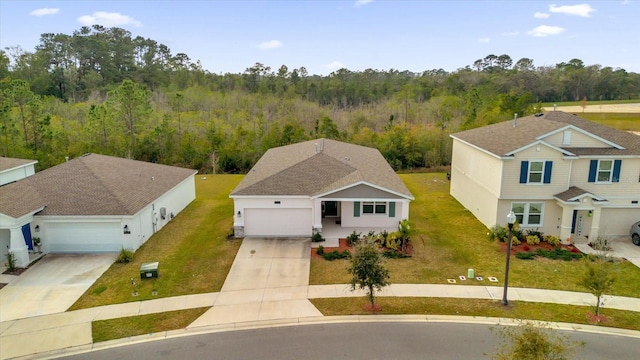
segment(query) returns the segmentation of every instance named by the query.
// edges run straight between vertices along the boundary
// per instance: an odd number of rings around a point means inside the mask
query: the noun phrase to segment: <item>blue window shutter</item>
[[[621,160],[615,160],[614,163],[613,171],[613,175],[612,182],[619,182],[620,180],[621,162]]]
[[[545,184],[549,184],[551,182],[552,166],[553,162],[551,161],[545,161],[544,173],[544,177],[543,181]]]
[[[598,160],[591,160],[590,162],[590,166],[588,178],[588,182],[595,182],[596,180],[596,175],[598,163]]]
[[[520,183],[527,183],[528,177],[528,168],[529,162],[527,161],[521,161],[520,181]]]
[[[395,207],[396,203],[394,202],[389,202],[389,217],[395,217]]]
[[[354,204],[354,217],[359,217],[360,215],[360,203],[359,201],[355,201]]]

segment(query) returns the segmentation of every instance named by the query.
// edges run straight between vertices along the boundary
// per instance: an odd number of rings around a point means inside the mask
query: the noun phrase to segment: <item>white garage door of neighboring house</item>
[[[122,230],[119,223],[97,222],[90,222],[86,223],[48,223],[46,237],[41,240],[47,243],[50,252],[59,253],[86,253],[109,252],[119,252],[122,248]]]
[[[272,209],[245,209],[245,226],[244,230],[245,236],[272,236],[293,237],[302,236],[306,237],[311,236],[312,228],[311,209],[298,208],[296,209]]]

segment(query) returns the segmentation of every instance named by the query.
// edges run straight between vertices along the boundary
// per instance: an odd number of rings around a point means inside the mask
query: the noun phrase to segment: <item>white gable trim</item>
[[[619,145],[596,135],[573,125],[568,125],[561,128],[552,131],[537,137],[536,139],[541,140],[544,138],[555,134],[561,132],[568,130],[574,130],[604,143],[618,149],[626,149]]]
[[[32,162],[10,168],[2,170],[0,170],[0,173],[3,173],[13,171],[13,170],[27,167],[31,165],[34,165],[39,162],[36,160],[32,161]]]
[[[596,201],[601,202],[608,202],[608,200],[588,192],[587,192],[580,195],[567,199],[566,201],[558,198],[559,197],[554,197],[557,201],[563,204],[567,205],[572,204],[581,203],[580,199],[586,198],[590,198]]]
[[[414,200],[414,196],[408,196],[404,194],[396,192],[386,188],[372,184],[365,181],[359,181],[337,189],[334,189],[330,191],[312,196],[311,195],[311,199],[321,198],[334,193],[360,185],[365,185],[382,191],[387,192],[406,199]]]
[[[311,198],[307,195],[230,195],[229,197],[233,199],[247,199],[264,198],[271,199],[276,198],[281,199],[279,198],[286,199],[309,199]]]
[[[505,155],[514,155],[519,152],[538,145],[543,145],[559,152],[567,156],[574,156],[576,155],[566,150],[553,145],[546,142],[542,140],[538,140],[536,141],[531,143],[508,153]]]

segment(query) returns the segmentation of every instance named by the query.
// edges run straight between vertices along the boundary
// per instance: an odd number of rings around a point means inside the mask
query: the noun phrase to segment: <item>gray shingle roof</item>
[[[0,172],[12,169],[21,166],[38,163],[36,162],[38,161],[34,160],[22,159],[14,158],[0,157]]]
[[[0,187],[0,212],[15,218],[45,207],[41,215],[133,215],[169,190],[196,173],[195,170],[94,154],[89,154],[37,173],[25,179]]]
[[[552,111],[539,116],[532,115],[517,119],[517,125],[513,127],[513,120],[503,122],[461,132],[453,134],[451,136],[469,143],[499,156],[504,156],[513,151],[536,141],[537,137],[562,128],[568,125],[572,125],[604,139],[624,147],[624,149],[606,148],[564,148],[568,151],[577,155],[640,155],[640,140],[638,136],[587,120],[575,115],[557,111]]]
[[[571,186],[568,190],[554,195],[554,197],[563,201],[567,202],[571,201],[573,202],[577,202],[581,201],[575,198],[585,195],[591,195],[597,197],[596,201],[601,201],[604,200],[591,192],[587,191],[575,186]]]
[[[230,196],[285,196],[290,195],[315,196],[334,191],[361,182],[366,182],[402,195],[413,200],[413,196],[377,149],[326,139],[317,139],[295,144],[269,149],[261,158],[232,192]]]

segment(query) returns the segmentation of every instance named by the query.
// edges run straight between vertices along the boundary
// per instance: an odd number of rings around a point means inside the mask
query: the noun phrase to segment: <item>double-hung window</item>
[[[386,214],[387,210],[387,202],[363,202],[362,209],[362,213],[365,214]]]
[[[553,161],[537,160],[531,161],[521,161],[520,174],[520,184],[547,184],[551,183],[552,169]]]
[[[523,226],[542,226],[544,204],[532,202],[533,203],[512,203],[512,210],[514,211],[518,223]]]
[[[598,183],[615,183],[620,182],[620,177],[622,161],[618,160],[601,159],[601,160],[590,160],[589,174],[588,181]]]
[[[542,183],[543,178],[544,166],[544,162],[542,161],[531,161],[529,166],[528,183],[538,183],[538,184]]]

